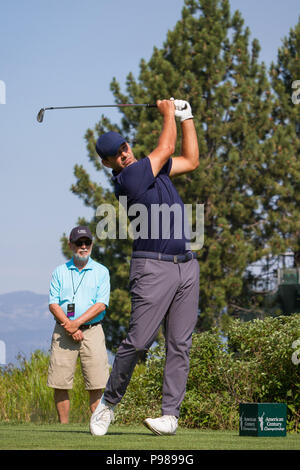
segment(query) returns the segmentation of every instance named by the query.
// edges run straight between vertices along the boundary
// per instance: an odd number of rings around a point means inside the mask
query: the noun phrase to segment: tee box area
[[[286,436],[286,427],[287,407],[285,403],[241,403],[239,406],[239,436],[246,436],[281,437]]]

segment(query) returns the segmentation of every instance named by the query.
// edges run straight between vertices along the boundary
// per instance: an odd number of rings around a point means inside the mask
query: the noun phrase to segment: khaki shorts
[[[78,356],[80,357],[82,371],[86,390],[93,390],[105,388],[109,374],[109,369],[107,352],[105,342],[105,338],[101,324],[95,325],[90,328],[83,330],[84,339],[79,342],[74,341],[71,336],[67,334],[62,326],[56,322],[52,338],[50,361],[49,365],[47,385],[52,388],[59,389],[72,389],[75,370]]]

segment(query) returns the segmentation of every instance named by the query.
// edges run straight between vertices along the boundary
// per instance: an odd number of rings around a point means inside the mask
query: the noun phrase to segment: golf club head
[[[37,117],[37,121],[41,123],[42,122],[43,122],[45,110],[43,107],[38,113]]]

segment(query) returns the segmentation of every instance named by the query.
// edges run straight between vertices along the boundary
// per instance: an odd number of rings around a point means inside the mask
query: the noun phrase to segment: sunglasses
[[[87,247],[91,245],[92,243],[92,241],[88,239],[86,240],[78,240],[73,242],[77,247],[81,247],[83,245],[87,246]]]

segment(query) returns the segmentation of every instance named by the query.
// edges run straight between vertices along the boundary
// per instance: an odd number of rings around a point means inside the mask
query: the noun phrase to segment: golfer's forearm
[[[165,115],[164,118],[162,131],[160,135],[157,148],[165,150],[166,158],[168,158],[174,153],[176,144],[177,135],[177,131],[175,119],[174,115]]]
[[[192,168],[196,169],[199,164],[199,152],[197,136],[193,120],[189,119],[182,122],[182,145],[181,152],[183,157],[188,161]]]
[[[174,116],[168,114],[164,116],[164,122],[162,131],[160,135],[157,147],[153,150],[149,156],[154,177],[156,177],[158,173],[175,151],[175,146],[177,134],[176,124]]]

